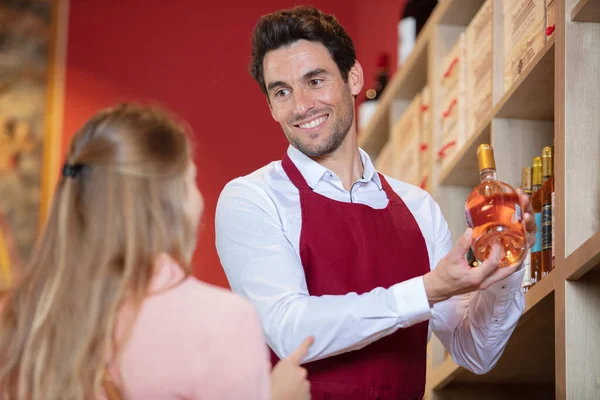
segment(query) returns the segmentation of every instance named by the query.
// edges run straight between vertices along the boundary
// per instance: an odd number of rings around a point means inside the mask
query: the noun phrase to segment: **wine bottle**
[[[377,61],[376,68],[377,66],[376,76],[375,80],[371,87],[365,93],[366,97],[366,101],[379,99],[383,91],[386,87],[389,79],[389,58],[387,53],[381,53]]]
[[[514,188],[498,179],[492,147],[488,144],[481,144],[477,150],[477,156],[481,183],[472,190],[465,204],[465,215],[468,226],[473,229],[473,251],[477,260],[482,263],[487,259],[491,251],[492,246],[496,243],[500,244],[501,252],[499,266],[504,267],[522,262],[526,255],[526,243],[525,228],[518,195]]]
[[[536,225],[536,241],[534,245],[531,249],[531,268],[533,284],[537,283],[542,277],[541,273],[542,271],[541,265],[542,261],[541,257],[542,243],[541,228],[542,230],[541,197],[542,169],[542,161],[541,157],[535,157],[533,161],[532,184],[532,195],[531,202],[534,214]]]
[[[554,268],[553,264],[552,233],[553,224],[552,217],[552,200],[554,192],[553,159],[552,147],[544,147],[542,151],[542,173],[541,206],[541,237],[542,259],[541,268],[542,274],[542,278],[548,275]]]

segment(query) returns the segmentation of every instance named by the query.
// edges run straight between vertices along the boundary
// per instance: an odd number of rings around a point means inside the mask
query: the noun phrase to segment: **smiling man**
[[[262,16],[255,27],[250,71],[265,95],[273,119],[279,123],[290,144],[282,159],[227,184],[218,201],[216,219],[216,246],[232,290],[250,299],[258,310],[274,362],[288,355],[310,334],[316,339],[305,359],[313,400],[417,399],[423,396],[425,385],[426,346],[431,328],[458,364],[476,373],[486,373],[496,364],[524,308],[524,297],[520,290],[523,274],[520,264],[498,269],[499,245],[493,247],[489,259],[476,268],[470,268],[465,257],[472,241],[472,231],[468,229],[453,248],[445,219],[431,196],[419,188],[378,174],[367,154],[358,147],[355,114],[355,97],[363,88],[363,73],[349,36],[335,18],[310,7],[298,7]],[[528,198],[520,191],[530,245],[535,241],[535,224]]]

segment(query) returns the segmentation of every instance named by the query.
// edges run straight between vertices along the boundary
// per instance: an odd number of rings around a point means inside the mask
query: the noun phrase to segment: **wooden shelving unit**
[[[571,16],[571,20],[577,22],[591,22],[600,23],[600,1],[596,0],[579,0],[576,5],[572,9],[570,14]]]
[[[516,187],[520,186],[521,168],[528,165],[544,146],[554,146],[555,180],[554,224],[556,269],[525,294],[526,308],[502,356],[493,370],[483,375],[476,375],[445,357],[445,349],[434,336],[428,345],[427,398],[439,400],[458,399],[598,399],[600,363],[596,348],[600,338],[600,158],[600,0],[555,0],[556,27],[553,34],[547,38],[514,82],[505,90],[503,78],[502,0],[493,0],[493,105],[489,115],[480,122],[443,168],[434,154],[441,142],[441,125],[438,117],[444,109],[440,99],[441,63],[485,0],[441,0],[422,31],[410,59],[394,77],[383,95],[379,109],[367,129],[359,134],[359,144],[374,158],[386,144],[395,121],[418,92],[426,85],[431,89],[431,122],[433,139],[429,190],[440,205],[455,241],[464,229],[464,202],[470,191],[479,181],[475,150],[480,143],[491,143],[495,150],[498,173],[502,180]]]

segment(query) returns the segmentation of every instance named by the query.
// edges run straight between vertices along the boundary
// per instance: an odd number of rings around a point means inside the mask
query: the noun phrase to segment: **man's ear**
[[[355,61],[355,64],[351,68],[348,73],[348,82],[352,95],[357,96],[361,91],[363,87],[364,83],[364,76],[362,67],[358,61]]]

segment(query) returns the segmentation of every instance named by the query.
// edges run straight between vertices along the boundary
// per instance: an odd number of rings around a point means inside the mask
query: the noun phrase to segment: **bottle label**
[[[516,219],[517,220],[512,222],[514,223],[520,222],[522,221],[522,217],[521,208],[519,204],[515,204],[515,210],[514,219]]]
[[[542,238],[542,250],[550,250],[552,247],[552,226],[553,228],[552,219],[552,204],[548,204],[542,207],[542,230],[541,234]]]
[[[539,212],[535,214],[536,230],[536,241],[535,245],[531,248],[531,252],[537,252],[541,251],[542,247],[542,214],[543,213]]]
[[[530,286],[532,284],[531,267],[531,250],[529,250],[523,263],[524,267],[524,273],[522,285],[524,287]]]

